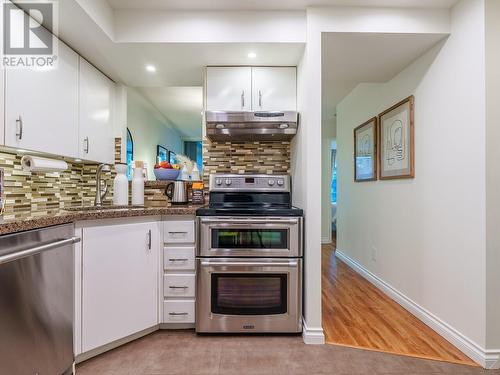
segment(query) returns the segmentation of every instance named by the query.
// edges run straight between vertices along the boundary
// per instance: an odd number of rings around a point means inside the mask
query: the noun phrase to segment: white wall
[[[134,160],[142,160],[148,164],[148,173],[149,179],[154,180],[153,168],[156,161],[156,146],[159,144],[176,153],[182,153],[182,141],[178,132],[169,125],[167,120],[160,114],[156,108],[139,93],[134,89],[128,87],[127,94],[127,125],[132,135],[134,143]]]
[[[257,43],[268,42],[291,43],[303,43],[305,39],[305,12],[301,11],[210,11],[170,11],[148,10],[116,10],[115,15],[115,42],[127,42],[198,43],[203,42],[218,43]]]
[[[500,229],[500,170],[499,166],[500,156],[500,149],[499,145],[500,135],[500,47],[500,2],[496,0],[487,0],[485,4],[486,24],[486,157],[486,178],[487,214],[486,218],[487,242],[486,254],[487,296],[487,321],[486,344],[488,349],[500,352]],[[500,367],[500,361],[496,362],[496,367]]]
[[[386,84],[361,84],[337,106],[337,124],[339,197],[337,231],[337,243],[340,250],[457,331],[470,343],[482,349],[485,345],[485,135],[484,6],[482,1],[464,0],[451,10],[451,36],[423,56]],[[354,183],[352,162],[353,148],[353,128],[411,94],[415,94],[415,155],[416,175],[415,179]],[[377,250],[376,261],[371,260],[374,246]]]

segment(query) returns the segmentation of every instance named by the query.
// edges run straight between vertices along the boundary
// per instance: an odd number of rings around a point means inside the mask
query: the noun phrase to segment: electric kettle
[[[184,181],[178,180],[168,184],[165,191],[166,196],[170,199],[172,204],[188,204],[187,183]]]

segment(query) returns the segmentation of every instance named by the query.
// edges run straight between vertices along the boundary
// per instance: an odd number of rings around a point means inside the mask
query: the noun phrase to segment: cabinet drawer
[[[165,274],[164,277],[164,297],[195,297],[195,274]]]
[[[187,221],[166,221],[164,224],[164,243],[195,243],[195,224],[193,220],[189,220]]]
[[[164,269],[169,271],[174,270],[193,270],[194,272],[195,267],[194,263],[195,255],[195,247],[165,247],[164,250]]]
[[[195,323],[195,304],[194,300],[169,300],[164,302],[164,323]]]

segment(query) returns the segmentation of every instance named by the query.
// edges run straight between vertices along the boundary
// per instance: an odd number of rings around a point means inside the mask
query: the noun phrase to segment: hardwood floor
[[[322,246],[322,298],[323,324],[327,343],[429,359],[478,366],[475,363],[442,337],[379,290],[344,263],[334,256],[335,244]]]

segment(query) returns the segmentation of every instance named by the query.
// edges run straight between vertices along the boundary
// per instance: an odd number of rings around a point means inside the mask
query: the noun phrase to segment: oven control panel
[[[290,192],[290,175],[246,175],[224,174],[211,174],[209,182],[209,191],[237,191],[274,192]]]

